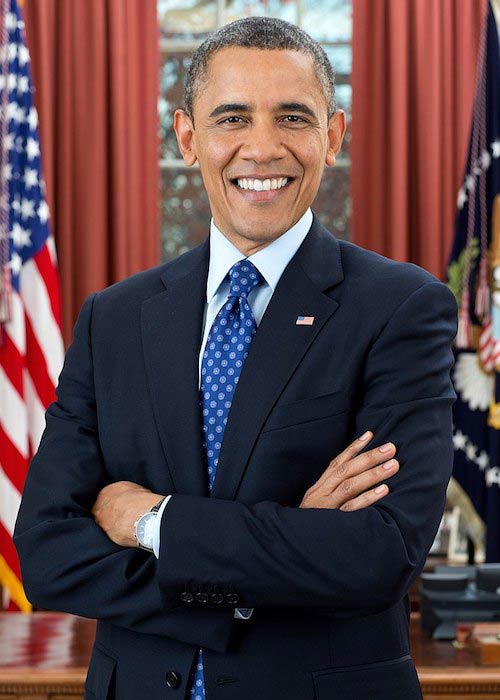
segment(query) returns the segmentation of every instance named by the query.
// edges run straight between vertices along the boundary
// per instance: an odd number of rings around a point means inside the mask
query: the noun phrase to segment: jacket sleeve
[[[456,397],[450,378],[453,357],[451,345],[456,332],[457,309],[454,297],[444,284],[431,280],[412,292],[397,308],[367,352],[364,375],[364,391],[355,422],[355,436],[370,428],[376,434],[367,449],[393,440],[401,470],[388,481],[389,493],[375,505],[350,513],[335,509],[301,509],[264,501],[251,506],[237,502],[174,493],[162,520],[159,580],[166,606],[179,606],[179,591],[186,580],[196,587],[208,589],[214,582],[239,594],[239,606],[307,607],[342,616],[386,609],[404,596],[421,570],[436,533],[445,504],[446,488],[452,469],[452,405]]]
[[[73,341],[67,352],[56,392],[57,398],[46,410],[46,426],[37,452],[31,462],[14,531],[14,542],[18,552],[26,595],[33,604],[41,608],[59,610],[91,618],[103,619],[139,632],[161,635],[222,651],[228,643],[235,608],[216,610],[166,610],[162,602],[158,585],[158,561],[153,554],[137,548],[124,548],[114,544],[94,521],[91,510],[100,489],[110,481],[100,449],[94,389],[91,335],[91,318],[95,295],[90,295],[84,302],[75,327]]]

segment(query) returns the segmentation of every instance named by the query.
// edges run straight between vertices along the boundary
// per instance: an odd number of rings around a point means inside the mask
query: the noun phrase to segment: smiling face
[[[326,99],[314,70],[313,58],[307,54],[293,50],[266,50],[250,48],[230,47],[217,51],[210,59],[207,73],[194,101],[193,110],[194,124],[182,109],[174,113],[174,127],[181,152],[187,165],[199,164],[215,224],[244,255],[250,255],[279,237],[299,220],[316,196],[325,164],[333,166],[345,132],[345,115],[340,109],[328,120]]]

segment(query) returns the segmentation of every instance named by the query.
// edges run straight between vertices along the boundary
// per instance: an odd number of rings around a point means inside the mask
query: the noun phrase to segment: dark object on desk
[[[500,564],[484,564],[475,566],[455,567],[440,566],[436,568],[436,573],[421,575],[421,627],[431,632],[433,639],[454,639],[456,622],[494,622],[500,620]]]

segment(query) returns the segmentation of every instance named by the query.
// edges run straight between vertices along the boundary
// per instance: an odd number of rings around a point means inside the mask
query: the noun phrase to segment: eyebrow
[[[224,103],[219,105],[210,113],[209,117],[215,117],[228,112],[247,112],[252,110],[248,104],[240,103]],[[282,102],[277,105],[278,110],[284,110],[294,112],[301,112],[310,116],[315,119],[317,118],[313,110],[304,103],[296,102]]]
[[[214,117],[229,112],[237,112],[250,111],[249,105],[241,103],[224,103],[219,105],[210,113],[209,117]]]

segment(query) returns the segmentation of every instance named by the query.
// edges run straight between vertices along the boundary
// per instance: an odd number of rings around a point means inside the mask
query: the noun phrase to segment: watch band
[[[150,512],[158,512],[162,504],[166,497],[167,496],[165,496],[161,498],[161,499],[157,504],[150,509]]]

